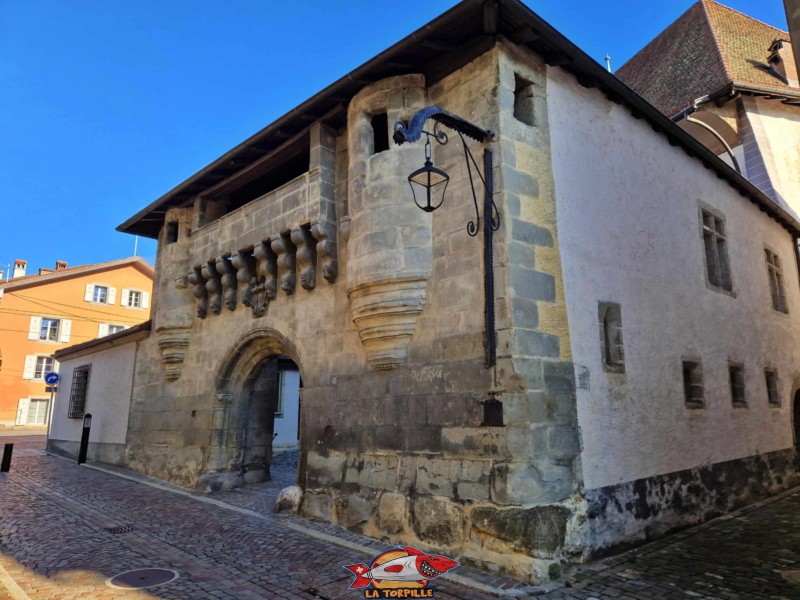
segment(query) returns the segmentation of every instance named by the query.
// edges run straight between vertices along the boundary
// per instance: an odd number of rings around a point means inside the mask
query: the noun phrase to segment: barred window
[[[68,410],[68,418],[75,419],[83,418],[84,414],[87,390],[91,365],[82,365],[74,369],[70,394],[70,400]]]
[[[778,311],[788,313],[788,307],[785,290],[781,263],[780,258],[775,252],[765,248],[765,256],[772,299],[773,308]]]

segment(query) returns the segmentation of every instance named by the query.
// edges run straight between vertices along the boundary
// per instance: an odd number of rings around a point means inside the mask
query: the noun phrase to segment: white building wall
[[[792,445],[791,398],[800,376],[798,276],[790,235],[749,201],[681,150],[670,146],[642,120],[635,120],[624,108],[610,102],[600,91],[583,89],[565,71],[550,68],[548,76],[548,102],[561,250],[572,350],[578,378],[578,417],[581,430],[585,488],[591,489],[787,448]],[[716,292],[707,285],[699,213],[701,204],[715,208],[725,215],[734,294]],[[602,367],[598,302],[620,303],[625,354],[625,375],[606,373]],[[778,252],[783,261],[789,315],[773,310],[764,258],[765,243]],[[682,383],[682,356],[702,359],[706,408],[686,409]],[[728,361],[744,363],[748,408],[733,408],[730,399]],[[763,368],[778,369],[781,407],[769,407]]]
[[[85,411],[92,414],[92,423],[89,443],[112,444],[124,444],[126,440],[134,365],[137,341],[116,347],[101,349],[94,353],[73,358],[69,357],[62,362],[60,368],[61,382],[55,401],[49,437],[51,441],[79,442],[82,434],[82,419],[71,419],[67,418],[73,372],[76,367],[91,364]]]
[[[800,215],[800,107],[782,104],[779,100],[772,100],[758,98],[746,105],[750,108],[748,115],[758,138],[758,142],[768,166],[774,187],[781,197],[796,214]]]

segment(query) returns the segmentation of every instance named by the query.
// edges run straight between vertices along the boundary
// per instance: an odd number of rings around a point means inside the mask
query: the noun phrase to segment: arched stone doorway
[[[250,333],[235,346],[223,362],[216,387],[213,421],[205,469],[200,479],[200,487],[211,491],[270,480],[270,466],[273,461],[273,442],[281,450],[296,448],[300,438],[301,379],[299,362],[293,346],[280,334],[272,330],[259,330]]]

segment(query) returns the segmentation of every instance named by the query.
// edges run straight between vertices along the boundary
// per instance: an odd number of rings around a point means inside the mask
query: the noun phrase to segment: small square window
[[[704,408],[704,389],[701,363],[698,361],[690,361],[683,361],[683,382],[685,403],[688,408]]]
[[[735,406],[746,406],[745,386],[744,377],[744,368],[742,365],[734,364],[729,364],[729,373],[730,385],[732,404]]]
[[[140,308],[142,304],[142,292],[138,291],[130,290],[128,296],[128,302],[127,306],[131,308]]]
[[[712,285],[726,291],[732,291],[732,280],[727,248],[727,239],[725,222],[722,217],[707,210],[701,210],[703,240],[705,253],[707,280]]]
[[[42,318],[39,339],[45,341],[58,341],[59,337],[59,332],[60,320],[47,318]]]
[[[102,286],[96,285],[93,290],[93,302],[102,303],[107,303],[108,299],[108,289],[106,286]]]
[[[34,373],[34,379],[43,379],[46,374],[53,371],[54,363],[54,359],[44,356],[38,356],[36,359],[36,363]]]
[[[117,333],[124,330],[125,329],[125,325],[119,325],[109,324],[108,327],[108,333],[109,335]]]
[[[769,405],[776,406],[781,406],[780,398],[778,390],[778,380],[777,371],[770,369],[765,369],[765,378]]]
[[[533,97],[534,99],[533,83],[515,74],[514,108],[513,115],[519,121],[528,125],[534,125],[534,110]]]

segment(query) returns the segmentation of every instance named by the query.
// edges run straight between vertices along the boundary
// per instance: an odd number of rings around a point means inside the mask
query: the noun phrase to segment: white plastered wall
[[[758,98],[746,105],[750,108],[748,115],[766,160],[771,160],[773,168],[769,169],[775,189],[796,214],[800,214],[800,106],[783,105],[779,100],[772,100]],[[762,134],[767,140],[761,138]]]
[[[91,368],[84,412],[92,414],[92,422],[90,434],[90,442],[109,444],[122,444],[126,442],[134,363],[137,343],[132,342],[121,346],[100,350],[95,353],[74,358],[68,357],[60,364],[61,383],[56,397],[49,437],[53,440],[71,441],[80,442],[83,420],[67,418],[73,372],[76,367],[89,364]]]
[[[551,67],[548,74],[548,100],[559,229],[571,342],[578,380],[578,416],[582,439],[582,463],[587,490],[786,448],[792,446],[791,399],[800,370],[798,277],[791,237],[780,225],[685,153],[596,90],[584,89],[565,71]],[[714,291],[707,286],[699,214],[701,204],[719,210],[726,219],[734,295]],[[626,373],[622,376],[605,372],[602,367],[598,302],[617,302],[621,308]],[[685,407],[682,379],[682,357],[697,357],[702,361],[706,408],[692,410]],[[773,310],[763,250],[766,244],[778,252],[783,262],[789,315]],[[748,408],[734,408],[730,398],[728,361],[744,364]],[[764,367],[778,369],[781,407],[768,406]]]

